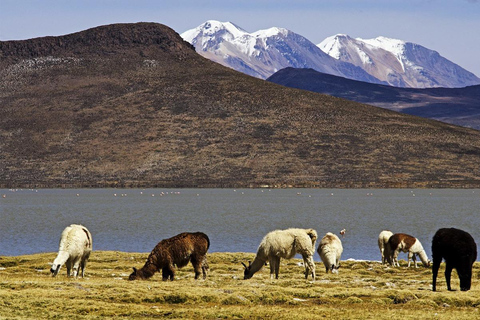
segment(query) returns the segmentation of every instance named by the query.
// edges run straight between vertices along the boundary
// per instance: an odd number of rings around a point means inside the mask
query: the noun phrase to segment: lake
[[[478,241],[480,237],[480,220],[478,213],[480,206],[480,190],[422,189],[209,189],[59,189],[11,190],[1,189],[0,194],[0,255],[17,255],[57,251],[61,233],[66,226],[73,223],[82,224],[92,232],[94,250],[112,250],[130,252],[150,252],[159,241],[185,231],[201,231],[207,233],[211,242],[210,252],[255,252],[264,235],[273,230],[294,227],[316,229],[320,238],[328,231],[338,234],[345,227],[346,233],[342,239],[344,251],[341,259],[380,260],[377,238],[380,231],[387,229],[416,236],[422,243],[429,257],[431,257],[431,240],[437,229],[444,227],[455,227],[467,231]],[[314,261],[320,261],[319,255],[315,254]],[[399,259],[406,259],[406,254],[401,254]]]

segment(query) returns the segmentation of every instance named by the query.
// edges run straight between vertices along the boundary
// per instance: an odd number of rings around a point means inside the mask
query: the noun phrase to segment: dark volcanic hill
[[[453,124],[480,129],[480,85],[458,88],[440,88],[418,89],[401,88],[357,81],[318,72],[312,69],[304,69],[286,68],[279,71],[266,80],[289,87],[302,89],[331,95],[404,113],[433,119]]]
[[[480,132],[315,93],[285,87],[247,76],[201,57],[172,30],[159,24],[140,23],[104,26],[69,35],[0,43],[0,185],[5,187],[110,186],[198,186],[205,187],[278,185],[341,187],[398,186],[479,186]]]

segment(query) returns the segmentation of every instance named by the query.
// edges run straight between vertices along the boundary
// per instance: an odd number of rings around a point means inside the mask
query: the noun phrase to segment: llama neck
[[[137,271],[137,276],[138,276],[143,279],[147,279],[153,276],[156,271],[158,270],[156,266],[152,264],[147,261],[147,262],[142,268]]]
[[[420,258],[423,264],[423,265],[427,267],[429,264],[429,260],[426,254],[425,250],[422,250],[422,251],[418,253],[418,255]]]
[[[266,259],[259,257],[259,255],[258,253],[254,260],[250,265],[250,271],[249,273],[250,277],[252,276],[261,269],[264,265],[266,261]]]
[[[65,251],[59,251],[58,255],[57,256],[53,262],[53,265],[64,265],[68,259],[69,257],[69,253]]]

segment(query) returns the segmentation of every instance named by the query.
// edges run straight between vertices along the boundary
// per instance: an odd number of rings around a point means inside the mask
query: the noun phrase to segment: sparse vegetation
[[[244,253],[213,253],[208,255],[210,272],[206,280],[195,280],[190,265],[177,271],[178,278],[174,281],[162,282],[160,273],[146,281],[127,281],[133,266],[140,267],[149,253],[135,253],[95,251],[91,257],[85,279],[68,278],[63,274],[51,278],[48,264],[55,256],[55,252],[15,257],[0,257],[0,319],[55,319],[66,318],[81,319],[108,318],[235,319],[263,319],[267,318],[290,319],[318,319],[322,318],[361,319],[397,318],[408,319],[473,319],[479,317],[480,297],[480,263],[474,263],[472,288],[469,292],[447,291],[444,279],[439,279],[437,292],[431,292],[431,270],[427,268],[405,268],[406,262],[401,260],[402,268],[383,267],[379,262],[351,261],[342,261],[341,274],[335,275],[319,272],[317,282],[306,281],[302,274],[301,259],[282,260],[280,279],[270,281],[268,267],[257,273],[255,278],[243,281],[243,268],[239,262],[253,259],[254,254]],[[454,274],[452,287],[458,287],[458,278]],[[317,260],[317,270],[323,270]]]
[[[155,23],[139,23],[104,26],[64,36],[0,42],[0,187],[256,187],[260,186],[277,187],[479,187],[480,183],[478,167],[480,151],[480,132],[364,105],[333,97],[284,87],[242,74],[201,57],[170,28]]]

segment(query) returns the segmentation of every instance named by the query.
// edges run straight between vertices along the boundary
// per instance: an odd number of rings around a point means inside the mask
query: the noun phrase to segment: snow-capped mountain
[[[192,44],[198,53],[207,58],[244,73],[257,77],[265,79],[277,71],[286,67],[303,68],[311,68],[320,72],[363,81],[377,83],[383,83],[366,72],[361,68],[350,63],[335,59],[325,53],[314,44],[305,38],[286,29],[275,27],[250,33],[230,22],[222,22],[210,20],[195,28],[181,34],[182,38]]]
[[[393,86],[402,87],[424,88],[439,87],[463,87],[480,83],[480,78],[441,56],[438,52],[426,48],[420,45],[400,40],[383,37],[378,37],[374,39],[368,39],[352,38],[347,35],[340,34],[327,38],[317,46],[332,57],[340,61],[348,62],[360,67],[373,76]]]

